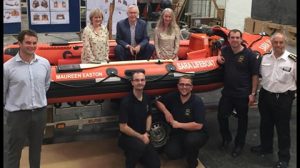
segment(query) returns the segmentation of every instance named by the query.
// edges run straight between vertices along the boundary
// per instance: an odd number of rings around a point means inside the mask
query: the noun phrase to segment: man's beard
[[[143,91],[144,87],[145,86],[139,86],[134,89],[138,91]]]
[[[180,94],[182,97],[186,97],[190,95],[190,93],[182,94],[181,92]]]

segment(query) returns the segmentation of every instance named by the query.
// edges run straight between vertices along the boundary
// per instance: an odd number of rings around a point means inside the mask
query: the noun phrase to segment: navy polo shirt
[[[151,115],[151,101],[149,97],[149,96],[144,93],[143,94],[143,99],[144,100],[140,101],[134,96],[132,90],[127,97],[123,98],[120,107],[119,119],[119,123],[127,123],[127,125],[137,132],[143,134],[146,132],[146,120],[149,115]]]
[[[189,100],[183,104],[180,98],[180,94],[177,90],[177,92],[170,93],[159,98],[158,100],[163,103],[170,112],[175,120],[182,123],[195,122],[201,124],[206,125],[205,116],[205,110],[203,102],[201,98],[193,94],[191,96]]]
[[[222,49],[222,55],[225,59],[225,63],[223,64],[224,68],[224,87],[222,91],[222,94],[226,96],[238,97],[245,98],[243,97],[248,97],[251,92],[252,88],[252,76],[254,75],[258,75],[259,73],[259,62],[257,56],[249,49],[245,47],[241,52],[234,54],[230,46],[229,46]]]

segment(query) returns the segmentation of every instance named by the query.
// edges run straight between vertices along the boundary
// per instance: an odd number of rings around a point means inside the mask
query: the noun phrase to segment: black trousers
[[[229,121],[228,117],[232,114],[233,110],[235,110],[237,114],[238,122],[238,126],[237,133],[235,139],[235,146],[244,147],[247,132],[248,120],[248,109],[249,111],[248,105],[248,101],[249,101],[248,97],[244,98],[238,98],[226,96],[222,95],[222,96],[219,102],[218,113],[218,119],[220,132],[223,139],[224,140],[231,141],[232,137],[231,133],[229,129]]]
[[[181,158],[185,156],[186,156],[186,160],[189,166],[189,168],[196,168],[196,167],[198,163],[197,161],[199,150],[207,141],[208,139],[208,135],[206,131],[203,130],[199,131],[187,131],[183,133],[177,134],[171,134],[169,139],[165,147],[164,148],[164,152],[170,160],[177,159]]]
[[[121,45],[117,45],[115,48],[115,54],[120,61],[131,60],[149,60],[151,57],[155,49],[154,45],[150,44],[148,44],[142,49],[141,49],[139,53],[135,56],[131,55],[130,50],[126,48],[125,48]]]
[[[40,166],[41,153],[41,149],[43,137],[43,133],[46,123],[46,119],[47,117],[46,112],[47,108],[43,107],[35,110],[24,110],[12,112],[4,111],[7,113],[6,130],[8,140],[7,141],[7,147],[8,145],[7,154],[7,163],[5,163],[5,167],[10,168],[20,168],[20,162],[22,150],[24,146],[25,141],[28,137],[29,145],[29,158],[30,168],[39,168]]]
[[[126,168],[135,168],[136,164],[139,162],[146,168],[160,168],[160,159],[158,154],[155,150],[151,143],[149,144],[145,144],[140,140],[134,137],[127,136],[122,134],[123,135],[120,135],[118,143],[120,148],[124,150],[124,152],[126,160],[125,162]]]
[[[278,137],[278,146],[279,150],[278,155],[280,161],[284,161],[289,162],[290,158],[290,146],[291,142],[290,137],[290,122],[292,105],[294,98],[294,92],[289,92],[278,94],[273,93],[269,92],[262,88],[259,94],[259,101],[258,105],[261,118],[260,123],[260,137],[262,148],[265,150],[273,150],[273,143],[274,127],[275,125]]]

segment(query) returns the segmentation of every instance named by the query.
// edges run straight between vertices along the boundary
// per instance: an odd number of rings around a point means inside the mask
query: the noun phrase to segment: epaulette
[[[297,62],[297,56],[293,54],[290,54],[287,56],[295,62]]]

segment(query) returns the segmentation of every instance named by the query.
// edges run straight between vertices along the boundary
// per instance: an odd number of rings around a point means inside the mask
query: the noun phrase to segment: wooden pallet
[[[270,21],[263,21],[250,18],[246,18],[245,20],[244,31],[250,33],[254,34],[258,34],[262,32],[264,32],[270,35],[274,34],[276,32],[280,32],[284,33],[287,37],[287,40],[288,44],[292,45],[296,45],[297,38],[296,40],[296,38],[297,30],[295,26],[279,24],[278,23],[274,23]]]

